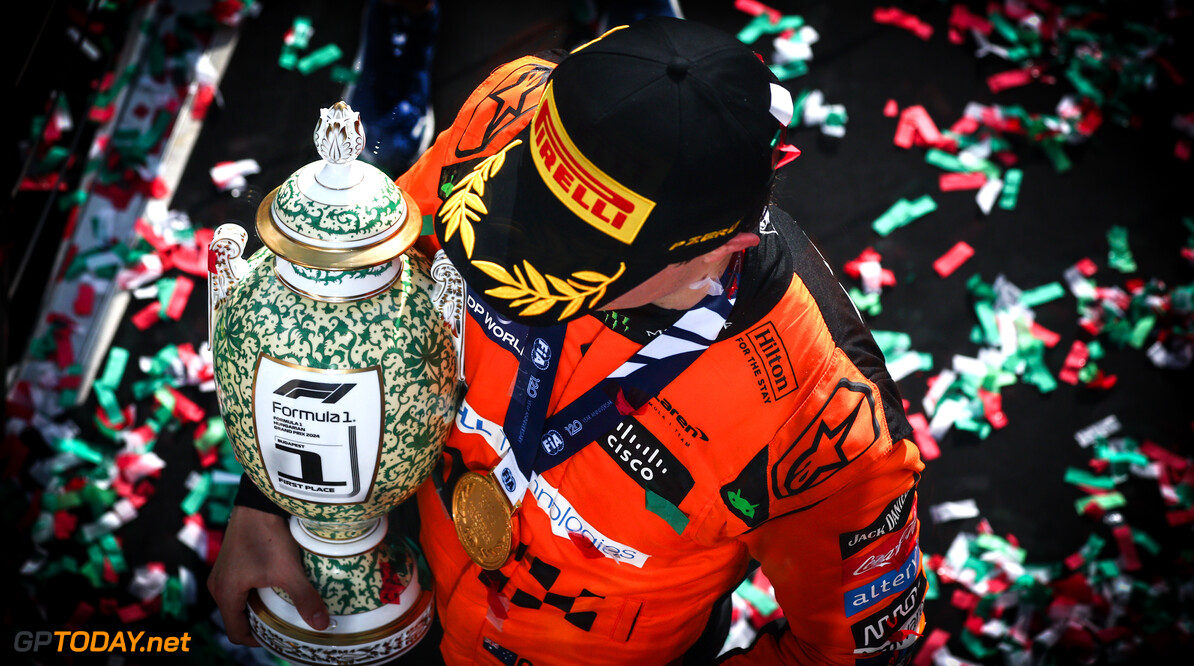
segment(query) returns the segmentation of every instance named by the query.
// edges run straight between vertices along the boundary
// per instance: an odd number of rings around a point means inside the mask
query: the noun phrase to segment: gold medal
[[[470,471],[465,473],[458,481],[453,492],[452,510],[456,532],[461,545],[472,560],[485,570],[496,570],[504,564],[510,555],[513,539],[512,508],[502,489],[498,486],[492,474],[482,474]]]

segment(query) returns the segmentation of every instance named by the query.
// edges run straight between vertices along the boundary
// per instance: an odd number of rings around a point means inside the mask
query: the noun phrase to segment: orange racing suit
[[[927,585],[921,567],[915,485],[923,465],[910,436],[899,393],[870,334],[815,248],[784,212],[773,208],[760,226],[761,243],[745,255],[740,294],[722,337],[658,395],[568,460],[534,479],[514,517],[516,547],[510,560],[497,572],[484,572],[464,554],[449,514],[452,483],[465,470],[490,471],[510,445],[502,431],[523,342],[478,298],[469,298],[464,358],[467,389],[439,471],[419,492],[421,543],[434,576],[444,658],[450,663],[538,664],[571,663],[641,664],[678,662],[701,635],[713,608],[742,580],[753,560],[762,566],[786,615],[787,627],[763,633],[750,650],[724,656],[743,663],[901,664],[924,624],[922,608]],[[496,69],[469,98],[454,122],[399,182],[427,214],[437,209],[455,179],[481,158],[498,150],[529,122],[554,63],[528,56]],[[680,313],[648,308],[579,318],[567,328],[548,413],[553,413],[602,380]]]

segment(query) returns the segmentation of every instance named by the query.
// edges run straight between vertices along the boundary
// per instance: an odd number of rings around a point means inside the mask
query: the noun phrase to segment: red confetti
[[[1032,336],[1042,341],[1046,347],[1051,348],[1055,346],[1060,340],[1060,334],[1054,332],[1040,325],[1035,321],[1031,323],[1030,332]]]
[[[1129,571],[1136,571],[1141,569],[1141,564],[1130,527],[1126,525],[1120,525],[1112,529],[1112,533],[1119,547],[1122,565],[1124,570]]]
[[[923,460],[932,460],[940,457],[940,450],[937,441],[933,436],[929,428],[929,424],[924,414],[920,413],[916,413],[907,415],[907,419],[913,430],[913,437]]]
[[[933,34],[933,28],[918,17],[894,7],[876,7],[873,13],[873,20],[881,24],[892,25],[907,30],[926,42]]]
[[[569,532],[568,535],[571,541],[587,559],[599,559],[605,557],[589,538],[578,532]]]
[[[116,615],[126,624],[145,619],[148,615],[144,608],[139,604],[131,604],[127,606],[116,608]]]
[[[78,287],[75,300],[73,304],[73,310],[76,315],[81,316],[88,316],[92,314],[94,308],[95,296],[95,289],[90,283],[82,282]]]
[[[734,4],[735,8],[752,16],[767,15],[769,19],[773,24],[778,23],[783,15],[777,10],[756,0],[735,0]]]
[[[194,287],[194,281],[185,276],[179,276],[176,281],[175,286],[168,304],[164,313],[165,317],[176,321],[180,319],[186,306]]]
[[[173,412],[174,416],[184,423],[202,422],[206,415],[205,411],[194,402],[181,393],[176,389],[172,387],[166,387],[173,396],[175,401]]]
[[[985,173],[981,172],[955,173],[949,173],[942,173],[939,177],[939,186],[942,191],[978,190],[988,181]]]
[[[966,261],[974,255],[974,249],[965,242],[960,241],[933,263],[934,270],[943,278],[947,277],[955,271]]]
[[[912,666],[930,666],[933,662],[933,655],[942,649],[949,640],[950,634],[944,630],[938,629],[933,629],[923,641],[919,650],[912,662]]]
[[[132,322],[139,330],[144,331],[162,318],[160,316],[161,306],[159,302],[155,301],[149,304],[136,313],[131,318]]]
[[[980,388],[978,391],[978,395],[983,404],[985,416],[994,429],[1001,429],[1007,425],[1007,418],[1002,409],[1001,397],[999,393],[990,392]]]

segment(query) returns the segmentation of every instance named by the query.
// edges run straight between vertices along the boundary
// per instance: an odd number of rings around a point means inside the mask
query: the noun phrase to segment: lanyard
[[[512,447],[513,456],[506,456],[497,468],[511,470],[507,477],[517,479],[504,487],[516,506],[530,478],[562,463],[657,395],[696,360],[715,340],[722,330],[735,301],[741,258],[739,253],[731,262],[721,280],[723,287],[720,293],[707,295],[666,330],[634,354],[606,378],[549,418],[545,418],[567,325],[527,328],[514,389],[503,427]]]

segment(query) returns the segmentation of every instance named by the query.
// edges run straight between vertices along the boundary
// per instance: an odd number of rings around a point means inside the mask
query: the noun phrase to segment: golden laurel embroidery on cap
[[[628,245],[632,244],[655,205],[653,201],[640,195],[611,177],[596,166],[577,148],[561,123],[554,100],[553,84],[549,81],[539,108],[532,121],[530,141],[532,159],[543,182],[559,201],[575,215],[596,229]]]
[[[505,163],[505,153],[523,142],[516,139],[497,153],[483,160],[455,186],[441,208],[441,217],[444,221],[445,227],[444,241],[448,242],[459,228],[461,236],[461,242],[467,257],[471,259],[476,236],[471,221],[480,221],[480,216],[489,213],[482,199],[486,181],[498,172]]]
[[[614,276],[607,276],[594,271],[576,271],[566,281],[550,274],[543,274],[526,261],[522,262],[526,272],[525,277],[517,266],[513,266],[513,274],[499,264],[475,259],[472,264],[487,275],[504,285],[486,290],[485,295],[510,301],[510,307],[526,306],[519,314],[523,316],[539,315],[547,312],[558,303],[567,303],[557,319],[562,320],[578,311],[586,298],[593,297],[588,306],[592,308],[603,297],[609,284],[619,278],[625,270],[625,264],[621,262]],[[558,293],[552,293],[553,286]]]

